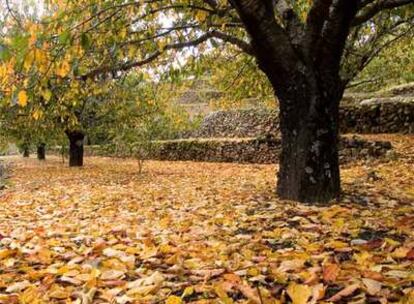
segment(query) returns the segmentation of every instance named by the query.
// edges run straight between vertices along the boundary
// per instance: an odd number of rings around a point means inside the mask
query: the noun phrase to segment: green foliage
[[[174,137],[178,133],[188,126],[188,121],[187,116],[169,103],[170,99],[173,95],[171,91],[171,84],[167,83],[153,82],[148,82],[142,81],[136,74],[132,74],[121,81],[114,83],[112,93],[112,97],[105,101],[98,110],[96,114],[97,118],[94,125],[90,124],[88,130],[92,144],[105,144],[109,143],[115,146],[115,153],[120,156],[132,155],[139,161],[141,171],[143,161],[146,157],[148,151],[150,151],[154,140]]]
[[[221,48],[199,58],[195,58],[188,62],[185,68],[181,73],[187,77],[190,87],[192,82],[196,82],[201,79],[207,82],[207,86],[213,90],[217,91],[217,96],[212,97],[204,96],[205,100],[210,100],[210,106],[214,109],[222,109],[227,110],[236,108],[263,107],[275,107],[275,98],[273,90],[267,78],[257,65],[253,58],[243,53],[237,52],[233,49],[223,49]]]
[[[378,54],[353,83],[361,85],[358,85],[353,89],[357,91],[366,91],[368,92],[380,90],[390,86],[414,81],[414,36],[409,36],[400,40],[389,48],[385,49]]]

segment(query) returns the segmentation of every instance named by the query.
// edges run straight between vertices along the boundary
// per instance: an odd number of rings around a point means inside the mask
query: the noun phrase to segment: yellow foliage
[[[27,105],[28,99],[27,92],[25,90],[21,90],[18,94],[18,98],[17,100],[18,104],[22,107],[25,107]]]
[[[166,301],[165,303],[168,304],[182,304],[182,301],[180,297],[176,296],[169,296]]]
[[[70,65],[68,61],[64,61],[57,67],[56,72],[56,74],[61,77],[63,78],[67,76],[69,74],[71,67],[70,69]]]
[[[287,292],[289,296],[292,300],[292,304],[307,304],[308,300],[312,294],[312,290],[309,286],[295,283],[291,283],[287,288]]]

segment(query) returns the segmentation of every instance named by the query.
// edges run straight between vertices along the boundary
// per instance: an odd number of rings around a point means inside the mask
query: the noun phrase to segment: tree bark
[[[46,144],[44,143],[40,143],[37,147],[37,156],[38,160],[45,160],[46,158]]]
[[[289,26],[297,21],[294,10],[288,7],[289,14],[279,14],[285,26],[276,20],[274,13],[277,1],[249,0],[230,0],[251,38],[251,45],[259,67],[266,75],[272,85],[280,105],[280,123],[282,139],[282,149],[278,177],[277,192],[281,198],[307,202],[326,202],[339,196],[340,192],[340,180],[337,144],[339,101],[342,97],[344,86],[339,74],[345,43],[350,31],[351,23],[358,10],[359,0],[314,0],[305,25],[301,26]]]
[[[76,131],[66,131],[66,134],[69,140],[69,166],[72,167],[79,167],[83,166],[84,143],[84,139],[85,135],[82,133],[84,132]]]
[[[340,193],[340,176],[338,150],[338,114],[339,104],[343,91],[335,80],[326,78],[319,78],[314,74],[308,78],[298,77],[290,83],[285,84],[285,90],[279,87],[278,96],[280,104],[280,126],[282,138],[282,148],[279,167],[277,187],[277,193],[281,198],[303,202],[318,202],[323,203],[339,197]]]

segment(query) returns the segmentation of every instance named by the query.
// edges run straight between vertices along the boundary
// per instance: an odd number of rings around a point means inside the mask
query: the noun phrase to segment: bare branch
[[[163,30],[163,32],[148,36],[138,39],[130,40],[122,43],[121,46],[134,44],[138,44],[140,43],[158,38],[167,36],[172,33],[182,31],[189,29],[200,29],[203,25],[196,23],[191,24],[177,25],[178,26],[160,28],[157,30]],[[231,35],[225,34],[228,36],[237,39],[230,39],[234,40],[234,44],[240,43],[246,50],[252,47],[247,47],[247,43],[240,39],[236,37],[232,37]],[[238,28],[243,26],[234,22],[233,24],[225,24],[224,28],[228,27],[232,28],[233,27]],[[141,34],[146,32],[146,30],[140,30],[142,31],[130,32],[130,34]],[[215,24],[209,24],[208,27],[222,28],[222,26]],[[251,54],[253,50],[249,50],[248,53]],[[235,40],[238,39],[239,41]]]
[[[6,0],[6,4],[7,10],[12,18],[16,21],[20,28],[21,26],[22,28],[22,25],[20,19],[16,16],[14,11],[13,10],[10,6],[9,0]]]

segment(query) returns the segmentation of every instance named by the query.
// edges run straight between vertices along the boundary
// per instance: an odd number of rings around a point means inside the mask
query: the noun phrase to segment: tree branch
[[[198,45],[207,41],[212,38],[217,38],[229,43],[233,44],[237,46],[242,49],[245,53],[249,54],[253,54],[253,50],[251,46],[246,42],[236,37],[220,32],[216,30],[213,30],[202,35],[198,38],[190,41],[182,42],[171,44],[166,45],[162,50],[157,50],[152,53],[142,60],[138,61],[132,61],[121,64],[117,66],[104,66],[96,69],[88,73],[81,76],[80,79],[85,80],[107,72],[127,71],[133,68],[145,65],[153,61],[162,55],[164,51],[171,50],[176,50]]]
[[[305,31],[304,43],[305,49],[309,50],[308,54],[308,58],[313,61],[320,43],[322,32],[323,26],[327,20],[329,16],[329,9],[331,5],[333,0],[315,0],[312,6],[309,11],[306,22]]]
[[[283,77],[293,76],[294,66],[300,61],[288,35],[288,34],[276,20],[274,13],[274,4],[273,0],[231,0],[230,2],[237,11],[251,38],[256,58],[258,59],[259,67],[266,73],[273,85],[280,83]]]
[[[359,0],[339,0],[334,1],[330,9],[330,15],[328,20],[322,30],[322,35],[320,49],[318,52],[317,66],[320,66],[323,72],[333,73],[331,75],[336,75],[339,70],[341,59],[350,30],[352,21],[356,15],[358,6]]]
[[[173,27],[163,28],[157,30],[164,30],[163,32],[155,34],[151,36],[144,37],[140,39],[136,39],[123,42],[121,46],[134,44],[138,44],[140,43],[158,38],[167,36],[173,32],[177,32],[182,31],[189,29],[200,29],[202,26],[199,24],[188,24],[184,25],[178,25]],[[238,46],[249,54],[253,56],[253,51],[250,45],[246,42],[234,36],[220,32],[214,29],[210,31],[218,38],[221,38]],[[129,34],[139,34],[147,31],[145,30],[138,32],[132,32]],[[229,27],[240,27],[240,25],[234,24],[230,24]],[[208,25],[214,27],[219,27],[219,25]]]
[[[405,5],[412,4],[413,4],[413,0],[378,0],[377,2],[373,3],[369,3],[364,9],[360,10],[353,20],[352,22],[352,26],[357,26],[369,20],[382,11],[397,8]]]
[[[358,57],[360,57],[355,64],[353,70],[350,71],[342,80],[344,84],[348,84],[353,79],[377,56],[381,53],[380,52],[394,43],[411,32],[413,34],[414,24],[411,24],[401,32],[394,34],[391,32],[407,22],[399,22],[394,25],[392,29],[389,29],[382,31],[370,39],[371,40],[370,44],[372,47],[365,52]],[[382,39],[386,40],[381,44],[377,43]],[[392,38],[388,37],[391,35],[393,36]],[[410,21],[414,21],[414,17],[413,19]],[[384,39],[386,37],[389,39]]]

